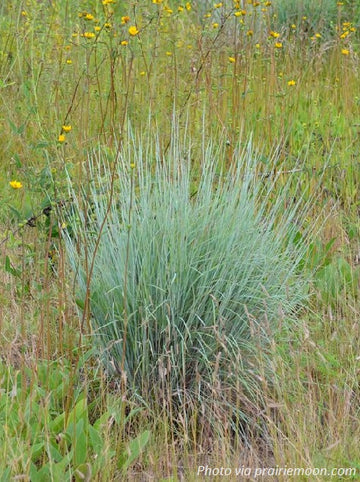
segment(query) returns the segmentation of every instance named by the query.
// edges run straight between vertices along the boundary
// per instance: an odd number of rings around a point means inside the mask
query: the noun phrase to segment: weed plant
[[[307,278],[298,272],[305,253],[305,235],[300,242],[298,225],[304,213],[300,211],[301,201],[289,204],[289,189],[285,187],[273,196],[276,179],[265,180],[258,172],[259,160],[250,142],[244,151],[237,150],[229,168],[220,167],[225,148],[205,145],[196,184],[191,164],[191,148],[174,141],[165,157],[157,146],[135,140],[122,151],[114,167],[100,150],[89,158],[89,188],[85,187],[80,195],[72,190],[78,221],[72,223],[67,245],[71,263],[77,275],[78,296],[84,306],[89,305],[94,339],[101,348],[108,371],[118,375],[127,389],[149,407],[166,407],[168,413],[182,413],[184,424],[191,424],[195,412],[202,415],[214,428],[215,420],[237,431],[236,422],[250,418],[260,396],[258,362],[269,357],[271,341],[282,323],[295,323],[295,314],[303,305],[308,293]],[[264,373],[267,383],[274,374]],[[106,192],[113,183],[111,195]]]

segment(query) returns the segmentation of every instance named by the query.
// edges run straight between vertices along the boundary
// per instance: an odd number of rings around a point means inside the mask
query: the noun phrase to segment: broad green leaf
[[[76,425],[76,434],[74,442],[73,440],[74,446],[74,462],[76,466],[85,463],[87,458],[87,433],[84,421],[84,419],[80,419]]]
[[[70,413],[67,419],[67,423],[68,427],[72,424],[77,423],[80,418],[83,418],[87,420],[88,416],[87,403],[86,396],[79,401]]]
[[[49,425],[50,431],[55,434],[59,434],[58,433],[63,431],[65,427],[65,412],[63,412],[54,419]]]
[[[32,446],[31,455],[31,460],[35,462],[40,457],[44,450],[44,441],[42,441]]]
[[[60,468],[62,471],[63,474],[65,470],[68,465],[72,462],[74,451],[72,448],[62,459],[61,461],[56,464],[56,466]],[[64,478],[59,482],[63,482],[63,480],[67,480]]]
[[[47,448],[47,451],[50,459],[52,459],[56,462],[60,462],[63,458],[62,454],[58,451],[58,449],[51,443],[50,443]]]
[[[50,467],[49,463],[45,465],[44,465],[36,474],[34,479],[32,477],[31,482],[35,481],[33,482],[48,482],[52,480],[51,476]]]
[[[104,444],[102,437],[98,430],[96,430],[93,426],[89,426],[89,436],[91,444],[93,450],[96,454],[100,454],[103,448]]]
[[[123,453],[120,458],[118,463],[118,467],[124,471],[126,471],[129,466],[138,458],[144,449],[148,442],[150,437],[150,431],[146,430],[129,443],[127,449]]]
[[[29,473],[31,482],[37,482],[41,481],[41,479],[39,475],[38,471],[34,463],[31,463]]]

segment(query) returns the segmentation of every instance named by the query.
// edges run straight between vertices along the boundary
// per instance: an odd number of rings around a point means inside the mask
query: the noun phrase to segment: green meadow
[[[354,0],[191,1],[158,0],[2,0],[0,12],[0,481],[171,481],[220,480],[360,480],[360,388],[360,223],[359,218],[360,136],[360,8]]]

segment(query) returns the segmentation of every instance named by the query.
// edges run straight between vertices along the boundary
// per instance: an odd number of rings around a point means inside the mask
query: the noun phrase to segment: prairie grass
[[[278,180],[269,179],[264,185],[263,174],[257,172],[258,156],[250,143],[243,152],[235,151],[233,163],[224,170],[221,166],[226,158],[226,146],[205,146],[194,175],[191,168],[192,149],[179,143],[174,130],[168,156],[161,157],[158,144],[136,137],[128,148],[118,156],[114,168],[101,151],[89,156],[88,186],[82,186],[78,195],[76,181],[68,196],[73,200],[64,219],[68,226],[67,251],[75,274],[83,320],[90,318],[93,336],[101,350],[108,372],[117,374],[123,389],[139,399],[151,410],[160,405],[188,428],[194,416],[209,424],[212,433],[215,418],[238,434],[240,421],[248,416],[240,407],[260,403],[261,391],[255,380],[264,374],[258,372],[257,361],[262,352],[262,370],[267,372],[269,348],[275,333],[281,331],[281,324],[296,327],[295,313],[303,307],[309,292],[309,274],[300,274],[308,248],[309,232],[299,233],[310,204],[302,198],[292,204],[290,187],[275,189]]]
[[[199,480],[198,466],[226,467],[346,467],[356,469],[353,481],[359,477],[360,464],[359,387],[359,159],[359,5],[351,1],[194,2],[58,1],[32,0],[17,2],[2,0],[0,7],[0,227],[1,270],[0,313],[0,441],[0,472],[2,479],[47,480]],[[235,397],[248,421],[246,437],[234,437],[217,393],[211,398],[212,430],[200,419],[201,409],[173,412],[160,396],[157,410],[143,403],[146,397],[131,397],[123,379],[111,378],[98,359],[90,315],[106,316],[105,296],[91,301],[91,291],[75,288],[80,276],[74,276],[67,256],[65,238],[77,239],[80,259],[90,259],[94,249],[90,226],[97,232],[107,206],[113,206],[108,213],[116,234],[111,246],[124,246],[116,216],[119,205],[108,204],[107,175],[114,172],[115,185],[124,187],[115,199],[129,209],[130,183],[133,175],[134,230],[128,229],[131,243],[140,238],[150,271],[150,251],[145,248],[145,227],[155,239],[155,229],[166,227],[173,251],[181,256],[179,217],[171,216],[165,196],[171,200],[192,199],[187,205],[192,236],[201,228],[202,213],[193,211],[193,200],[210,200],[218,191],[203,188],[227,179],[238,153],[244,151],[252,138],[255,196],[244,197],[249,214],[256,198],[252,219],[266,268],[258,271],[269,280],[273,274],[267,263],[282,264],[278,249],[302,241],[307,253],[288,270],[307,280],[308,296],[294,312],[287,300],[291,322],[282,314],[280,328],[273,322],[265,356],[254,356],[254,378],[247,376],[251,396],[238,389]],[[95,200],[83,231],[68,217],[75,198],[69,194],[69,174],[77,197],[83,192]],[[189,167],[193,176],[182,189],[154,173],[167,158]],[[155,224],[139,222],[141,192],[150,193],[145,174],[153,174],[156,198],[148,197],[149,213],[160,216]],[[105,273],[110,281],[109,252],[99,243],[93,265],[84,266],[85,273]],[[155,313],[143,286],[130,313],[141,307]],[[146,143],[134,150],[134,133],[144,140],[156,138],[154,153]],[[149,374],[145,394],[157,391],[148,357]],[[171,283],[173,273],[166,273],[166,256],[153,258]],[[281,223],[299,206],[299,225]],[[178,291],[173,291],[174,306],[192,304]],[[144,369],[144,360],[135,341],[133,363]],[[225,251],[231,240],[226,235],[212,247]],[[133,265],[128,263],[128,287],[135,290]],[[169,315],[158,300],[159,322]],[[218,309],[216,294],[203,307]],[[310,479],[300,475],[298,480],[328,480],[314,472]],[[250,272],[255,251],[243,258]],[[275,313],[276,295],[268,303],[270,315]],[[220,276],[207,277],[208,284],[220,282]],[[207,178],[202,170],[204,157],[209,165]],[[225,233],[225,217],[221,216],[218,224]],[[266,235],[263,241],[255,227],[259,225]],[[239,182],[239,193],[247,194],[244,183]],[[160,225],[160,217],[166,215],[167,225]],[[313,231],[313,238],[299,236]],[[114,304],[114,314],[123,308]]]

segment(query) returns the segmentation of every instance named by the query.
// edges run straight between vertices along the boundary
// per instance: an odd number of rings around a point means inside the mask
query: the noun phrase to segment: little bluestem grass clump
[[[77,221],[72,220],[72,234],[67,241],[67,251],[75,272],[81,306],[85,306],[88,297],[94,343],[98,345],[109,372],[119,375],[124,389],[151,408],[162,407],[169,413],[182,413],[181,420],[186,427],[195,413],[212,425],[216,420],[237,430],[240,422],[250,418],[261,398],[259,383],[271,381],[270,344],[280,324],[294,323],[296,310],[303,305],[308,289],[306,277],[299,272],[305,251],[305,241],[299,241],[299,221],[303,216],[304,202],[290,203],[289,187],[274,191],[275,180],[265,179],[257,173],[260,164],[250,142],[244,152],[236,152],[230,169],[221,168],[222,148],[215,149],[210,145],[203,149],[202,160],[195,175],[191,167],[191,149],[173,143],[165,157],[160,154],[160,149],[134,142],[121,151],[114,165],[110,165],[103,151],[89,157],[89,186],[78,195],[73,187],[72,195]]]

